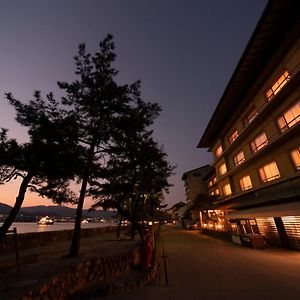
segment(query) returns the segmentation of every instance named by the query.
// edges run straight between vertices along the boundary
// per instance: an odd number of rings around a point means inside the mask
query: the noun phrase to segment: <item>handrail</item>
[[[222,159],[228,150],[229,149],[233,147],[233,145],[236,145],[237,143],[236,141],[240,140],[241,137],[245,131],[246,131],[250,124],[251,124],[252,127],[254,123],[256,123],[257,116],[268,106],[269,106],[269,103],[274,102],[274,99],[281,93],[277,93],[272,99],[268,100],[266,98],[266,100],[261,106],[257,108],[257,113],[255,117],[252,122],[248,124],[239,132],[237,133],[239,134],[237,138],[231,143],[225,147],[225,146],[222,142],[222,146],[223,150],[222,155],[221,155],[213,161],[213,164],[217,163],[218,161]],[[287,84],[285,84],[282,88],[282,90],[286,88],[293,79],[298,72],[300,72],[300,63],[291,71],[290,72],[290,79]]]

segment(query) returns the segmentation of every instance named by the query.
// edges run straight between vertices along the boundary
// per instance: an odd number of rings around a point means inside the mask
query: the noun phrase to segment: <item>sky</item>
[[[52,90],[57,97],[63,96],[57,86],[56,81],[65,81],[70,82],[75,79],[75,67],[73,57],[76,55],[79,43],[85,42],[90,53],[97,51],[98,43],[109,33],[113,34],[117,57],[115,68],[119,70],[117,79],[120,84],[131,83],[139,79],[142,81],[142,96],[145,101],[158,102],[161,106],[163,111],[153,126],[155,139],[163,146],[168,155],[169,163],[176,165],[175,174],[169,179],[173,186],[164,201],[170,206],[185,199],[184,185],[181,179],[183,173],[201,166],[212,163],[212,155],[205,149],[198,149],[197,145],[218,103],[266,5],[267,0],[100,0],[14,0],[8,1],[0,0],[1,5],[0,16],[0,127],[9,128],[9,136],[23,143],[27,138],[26,128],[19,127],[15,120],[15,113],[5,98],[5,92],[12,92],[17,99],[25,102],[31,99],[34,90],[40,90],[44,95]],[[0,186],[0,202],[13,205],[20,182],[17,180]],[[40,198],[35,194],[28,192],[23,206],[40,205],[52,205],[51,201]],[[86,208],[90,207],[92,201],[88,200],[84,203]]]

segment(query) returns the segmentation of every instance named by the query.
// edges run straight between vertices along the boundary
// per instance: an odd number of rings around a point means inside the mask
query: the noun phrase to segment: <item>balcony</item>
[[[274,96],[271,100],[265,102],[261,107],[257,108],[257,114],[253,120],[241,131],[239,133],[238,137],[230,144],[226,148],[223,144],[223,152],[221,156],[214,160],[214,164],[218,162],[221,158],[225,156],[239,145],[256,126],[263,121],[265,117],[269,115],[274,108],[275,107],[280,105],[285,98],[289,96],[292,91],[299,86],[300,82],[300,63],[295,69],[290,72],[291,79],[289,81],[280,91],[279,93]]]

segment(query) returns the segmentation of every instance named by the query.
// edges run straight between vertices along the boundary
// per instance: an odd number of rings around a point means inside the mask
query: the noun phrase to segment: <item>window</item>
[[[258,114],[258,113],[255,107],[254,106],[245,118],[244,117],[244,122],[245,126],[249,125],[254,119]]]
[[[229,183],[227,184],[225,184],[222,188],[223,192],[223,196],[227,196],[232,194],[231,187]]]
[[[268,144],[268,140],[266,135],[265,132],[262,132],[252,141],[250,145],[253,152],[257,152],[258,151],[264,147]]]
[[[242,191],[248,190],[252,188],[252,183],[251,179],[249,175],[246,175],[239,179],[239,184]]]
[[[208,184],[210,188],[211,187],[217,182],[217,178],[215,177],[213,177],[209,182]]]
[[[230,144],[235,140],[236,140],[239,135],[237,130],[236,130],[230,135],[229,140],[229,144]]]
[[[246,160],[245,159],[244,153],[242,150],[236,154],[233,159],[234,160],[234,164],[237,166]]]
[[[222,146],[220,145],[216,148],[215,153],[216,158],[218,158],[222,155],[223,151]]]
[[[220,189],[216,188],[212,190],[211,189],[210,194],[211,196],[218,195],[219,195],[219,190]]]
[[[280,131],[283,132],[287,130],[289,128],[296,124],[300,121],[300,101],[299,101],[288,110],[281,116],[277,119],[277,121]]]
[[[220,176],[224,175],[227,171],[227,168],[225,163],[223,163],[219,168],[219,172]]]
[[[283,87],[289,80],[290,78],[290,74],[287,72],[289,71],[285,71],[276,81],[272,86],[266,93],[266,97],[269,102]]]
[[[291,152],[290,154],[294,164],[297,170],[300,170],[300,147],[297,148],[292,151]]]
[[[259,169],[259,174],[262,181],[263,182],[268,182],[278,178],[280,178],[280,174],[276,163],[275,161],[270,162],[272,163],[267,164],[260,168]]]

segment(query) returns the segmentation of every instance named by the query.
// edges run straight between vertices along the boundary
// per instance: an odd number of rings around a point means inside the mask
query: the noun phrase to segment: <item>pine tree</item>
[[[127,108],[131,100],[131,90],[129,85],[120,85],[114,80],[118,72],[111,66],[116,57],[114,51],[113,35],[108,35],[99,45],[99,51],[93,55],[87,53],[85,44],[79,44],[79,54],[75,57],[76,69],[76,75],[80,78],[71,83],[59,82],[58,86],[66,92],[66,97],[63,98],[63,104],[68,105],[76,116],[79,133],[79,144],[85,148],[84,166],[78,180],[82,182],[76,212],[74,232],[71,245],[68,256],[71,257],[78,255],[80,246],[80,232],[82,212],[85,198],[93,170],[104,168],[108,153],[107,148],[110,143],[113,123]]]
[[[2,183],[21,177],[22,179],[14,206],[9,215],[0,229],[0,238],[4,236],[14,220],[21,207],[24,200],[27,189],[37,193],[41,196],[46,196],[57,203],[74,202],[74,195],[69,188],[69,181],[75,178],[76,168],[80,168],[80,155],[81,149],[78,148],[76,143],[77,137],[77,132],[74,126],[74,116],[70,113],[59,108],[59,104],[54,98],[52,93],[48,94],[46,100],[42,99],[40,92],[36,91],[33,98],[27,105],[14,98],[9,92],[6,96],[11,105],[13,105],[16,111],[16,119],[19,124],[28,128],[29,141],[20,145],[16,140],[7,138],[7,129],[1,129],[0,142],[0,179]]]

